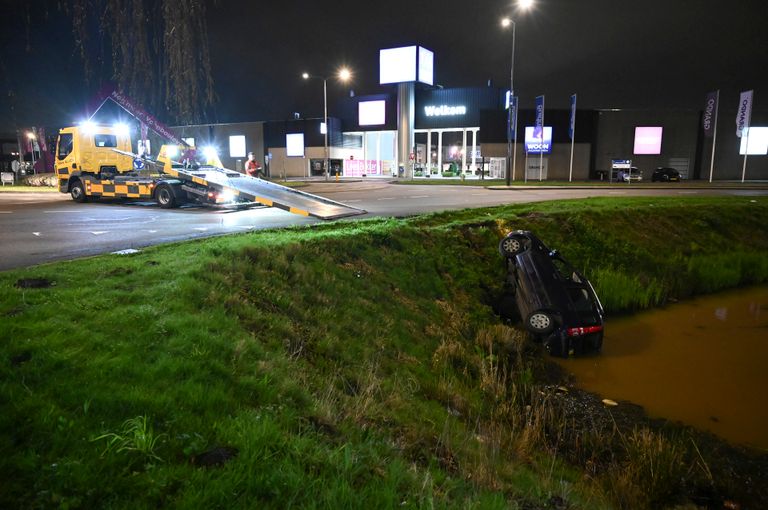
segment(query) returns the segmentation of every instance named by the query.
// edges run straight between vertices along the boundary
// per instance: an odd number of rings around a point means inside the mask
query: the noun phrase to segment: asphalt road
[[[164,210],[151,203],[103,201],[83,204],[73,203],[66,194],[54,193],[0,193],[0,270],[24,267],[52,261],[70,259],[176,241],[286,226],[314,224],[323,220],[307,218],[272,208],[259,208],[237,211],[212,210],[198,207]],[[495,190],[472,186],[396,185],[385,182],[368,182],[314,183],[302,189],[369,211],[362,217],[381,216],[403,216],[430,212],[516,203],[603,196],[767,196],[768,189],[708,189],[671,186],[663,189],[579,188],[518,188],[510,190]]]

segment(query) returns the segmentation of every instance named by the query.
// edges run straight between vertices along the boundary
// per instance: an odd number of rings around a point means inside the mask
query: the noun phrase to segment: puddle
[[[768,287],[763,286],[704,297],[608,322],[602,355],[557,361],[576,378],[578,386],[613,400],[628,400],[643,406],[650,416],[676,420],[714,433],[731,442],[768,450],[768,293]]]

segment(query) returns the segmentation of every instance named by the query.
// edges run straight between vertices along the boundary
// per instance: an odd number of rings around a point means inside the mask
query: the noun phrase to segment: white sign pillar
[[[412,82],[398,84],[397,117],[397,130],[398,167],[404,168],[405,172],[404,176],[409,179],[413,179],[413,166],[409,160],[409,155],[414,150],[415,100],[415,83]]]

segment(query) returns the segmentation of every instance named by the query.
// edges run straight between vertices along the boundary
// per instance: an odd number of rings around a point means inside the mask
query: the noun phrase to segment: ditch
[[[768,451],[768,408],[764,405],[768,376],[764,361],[768,358],[768,286],[759,286],[711,295],[628,316],[612,319],[607,324],[603,351],[599,355],[556,360],[571,375],[580,388],[619,402],[626,401],[641,405],[650,416],[677,421],[712,433],[734,444]]]

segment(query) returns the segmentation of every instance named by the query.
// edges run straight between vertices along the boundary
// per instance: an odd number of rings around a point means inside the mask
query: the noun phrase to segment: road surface
[[[323,221],[295,215],[274,208],[259,208],[237,211],[212,210],[198,207],[164,210],[151,203],[102,201],[83,204],[73,203],[67,195],[58,193],[0,193],[0,270],[30,266],[51,261],[69,259],[183,240],[270,228],[312,224]],[[708,189],[671,186],[663,189],[579,188],[533,188],[502,190],[468,186],[402,185],[374,181],[358,182],[324,182],[311,184],[303,189],[368,211],[367,216],[404,216],[422,213],[506,204],[603,196],[767,196],[768,189]]]

